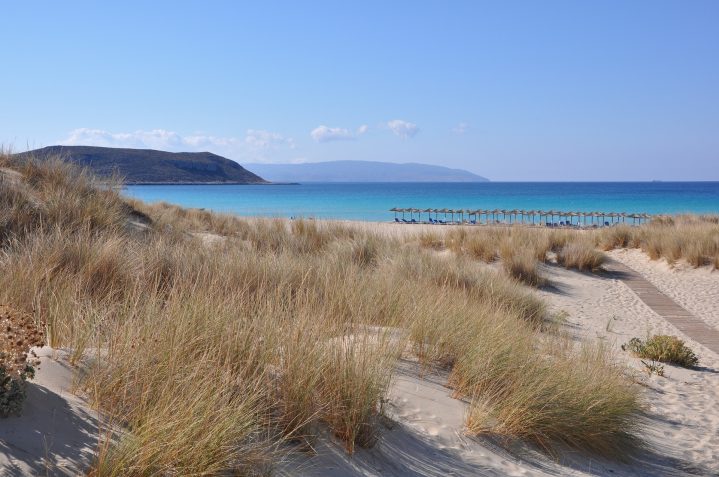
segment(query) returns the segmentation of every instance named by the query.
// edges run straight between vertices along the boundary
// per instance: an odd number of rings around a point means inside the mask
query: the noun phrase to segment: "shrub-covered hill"
[[[176,183],[190,184],[195,183],[262,184],[268,182],[244,168],[236,162],[209,152],[180,152],[176,153],[156,150],[83,146],[50,146],[44,148],[18,154],[21,158],[25,156],[33,156],[39,158],[61,156],[66,160],[87,168],[99,177],[109,177],[114,174],[120,175],[127,184]]]

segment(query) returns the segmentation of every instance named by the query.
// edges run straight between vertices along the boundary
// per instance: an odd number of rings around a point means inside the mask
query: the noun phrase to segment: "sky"
[[[245,164],[255,162],[311,162],[331,160],[366,160],[427,163],[466,169],[497,181],[656,180],[719,180],[719,1],[448,1],[167,1],[63,1],[3,2],[0,35],[0,144],[17,152],[54,144],[151,148],[174,151],[211,151]]]

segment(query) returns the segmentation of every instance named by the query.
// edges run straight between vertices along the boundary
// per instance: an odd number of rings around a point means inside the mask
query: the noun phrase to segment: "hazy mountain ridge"
[[[249,171],[234,161],[209,152],[170,152],[148,149],[138,149],[83,146],[51,146],[16,155],[21,156],[33,156],[42,158],[58,154],[69,161],[88,168],[99,177],[109,177],[115,173],[119,174],[129,184],[188,184],[199,183],[256,184],[268,183],[265,179]]]
[[[453,169],[441,166],[415,163],[395,163],[368,161],[328,161],[326,162],[291,164],[264,164],[258,163],[246,164],[247,168],[267,179],[274,182],[486,182],[488,179],[465,170],[459,169]]]

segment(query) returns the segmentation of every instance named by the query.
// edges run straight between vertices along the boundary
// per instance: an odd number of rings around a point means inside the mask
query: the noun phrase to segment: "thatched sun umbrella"
[[[469,209],[465,209],[464,211],[467,216],[467,220],[471,220],[472,211]]]
[[[529,217],[531,221],[531,224],[534,225],[535,223],[536,210],[528,210],[530,211],[526,211],[526,213]]]
[[[475,219],[478,224],[481,224],[481,216],[483,212],[483,210],[479,209],[477,209],[472,212],[472,215],[475,215]]]
[[[429,208],[425,209],[422,211],[428,214],[428,218],[431,218],[431,215],[430,215],[433,210],[434,209]]]
[[[394,208],[389,209],[389,211],[394,212],[394,218],[397,219],[397,212],[398,212],[401,210],[396,207],[392,207]]]

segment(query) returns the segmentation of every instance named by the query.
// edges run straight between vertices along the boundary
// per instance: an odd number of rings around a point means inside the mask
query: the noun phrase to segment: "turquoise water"
[[[393,207],[407,208],[504,209],[623,212],[632,213],[719,213],[719,182],[583,183],[491,183],[311,183],[295,185],[138,185],[125,187],[124,194],[150,202],[164,201],[184,206],[248,215],[275,217],[308,217],[378,221],[392,220],[395,215],[387,210]]]

